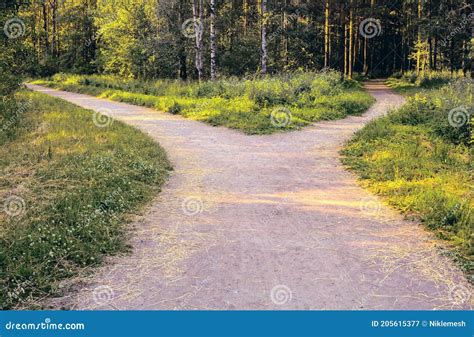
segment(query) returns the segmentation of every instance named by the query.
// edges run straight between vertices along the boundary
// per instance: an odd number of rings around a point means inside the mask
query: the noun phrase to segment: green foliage
[[[93,76],[58,74],[47,80],[40,80],[35,83],[71,91],[80,92],[129,103],[149,107],[205,122],[215,126],[221,125],[242,130],[249,134],[268,134],[278,131],[296,129],[317,121],[341,118],[351,114],[360,114],[367,110],[373,102],[373,98],[358,86],[341,81],[337,72],[323,72],[321,73],[296,73],[254,80],[225,79],[214,82],[190,83],[166,80],[154,81],[140,81],[109,76]],[[288,109],[292,114],[291,122],[284,126],[275,126],[271,119],[272,111],[282,107]]]
[[[464,78],[464,75],[462,71],[451,72],[446,70],[440,71],[431,71],[427,70],[417,75],[416,71],[410,71],[403,73],[396,73],[387,80],[387,84],[393,89],[403,94],[409,94],[420,91],[422,89],[433,89],[438,88],[456,79]]]
[[[357,172],[365,185],[386,198],[389,203],[405,213],[414,215],[444,238],[448,240],[466,257],[472,258],[474,251],[473,232],[474,226],[473,162],[474,148],[468,143],[472,136],[465,132],[469,129],[468,121],[461,127],[455,127],[449,124],[449,111],[458,106],[472,107],[472,81],[459,80],[437,90],[427,91],[410,98],[406,105],[384,117],[370,123],[349,142],[343,152],[345,156],[344,163]]]
[[[74,275],[82,268],[99,264],[104,256],[125,249],[124,226],[125,214],[136,211],[158,193],[170,167],[163,150],[148,137],[135,129],[115,121],[109,127],[101,128],[94,125],[91,111],[82,109],[61,100],[34,93],[21,93],[21,98],[33,101],[30,109],[24,113],[25,123],[20,127],[16,138],[0,146],[0,166],[4,174],[0,178],[0,195],[2,200],[13,194],[25,200],[24,213],[17,216],[9,216],[4,212],[0,212],[0,309],[29,305],[30,301],[56,291],[60,280]]]
[[[426,125],[435,135],[455,144],[469,144],[473,130],[470,121],[474,106],[473,100],[474,82],[470,79],[462,79],[453,82],[433,92],[425,92],[419,93],[408,99],[408,104],[395,113],[391,114],[390,118],[394,123],[406,125]]]

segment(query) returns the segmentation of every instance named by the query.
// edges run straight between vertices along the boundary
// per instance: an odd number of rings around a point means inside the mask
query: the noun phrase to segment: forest
[[[214,79],[218,77],[262,75],[301,70],[337,69],[348,78],[367,75],[378,77],[411,70],[418,72],[447,69],[453,71],[471,72],[471,24],[473,17],[471,5],[467,0],[344,1],[264,0],[192,0],[31,0],[18,2],[10,0],[3,2],[2,21],[17,15],[21,21],[4,28],[14,34],[21,34],[19,39],[2,42],[15,50],[18,67],[31,76],[46,76],[59,72],[116,74],[128,78],[145,79],[167,78],[176,79]]]
[[[472,309],[474,276],[474,142],[473,95],[474,15],[471,0],[1,0],[0,10],[0,309],[238,309],[355,310]]]

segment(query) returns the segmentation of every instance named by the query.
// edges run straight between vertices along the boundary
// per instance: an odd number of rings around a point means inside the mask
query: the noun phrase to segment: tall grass
[[[321,73],[297,73],[262,79],[242,80],[231,78],[215,82],[187,83],[178,81],[162,80],[151,82],[145,82],[102,75],[78,75],[58,74],[49,79],[35,81],[35,83],[65,90],[90,94],[110,99],[149,107],[205,122],[215,126],[224,126],[241,130],[249,134],[267,134],[282,130],[297,129],[320,120],[342,118],[350,114],[360,114],[367,110],[373,102],[373,98],[362,90],[356,82],[341,81],[338,72],[323,72]],[[290,122],[283,125],[272,123],[272,113],[281,108],[287,109],[291,115]]]
[[[474,213],[474,168],[473,161],[474,149],[472,139],[474,126],[470,120],[473,110],[473,81],[465,79],[453,82],[439,89],[420,93],[410,98],[405,106],[369,124],[350,141],[343,152],[345,156],[344,163],[359,174],[364,185],[386,198],[388,202],[407,214],[417,217],[441,237],[447,239],[460,254],[468,261],[466,265],[472,274],[472,261],[474,253]],[[454,118],[454,113],[458,113],[458,117]]]
[[[5,141],[0,148],[0,200],[2,204],[14,199],[20,208],[9,207],[16,212],[0,211],[0,309],[6,309],[29,306],[38,298],[54,293],[60,280],[74,275],[82,268],[99,264],[105,255],[126,249],[124,239],[126,214],[136,211],[156,194],[165,180],[170,167],[163,150],[147,136],[132,128],[116,121],[108,127],[100,128],[94,125],[91,111],[85,110],[61,100],[34,93],[22,92],[19,99],[32,102],[29,109],[24,112],[15,136]]]
[[[464,73],[461,71],[452,72],[447,70],[435,71],[428,70],[420,73],[414,71],[410,71],[403,73],[397,73],[393,75],[387,81],[387,83],[390,87],[399,92],[408,94],[417,92],[421,89],[434,89],[439,88],[449,83],[449,82],[464,78]]]

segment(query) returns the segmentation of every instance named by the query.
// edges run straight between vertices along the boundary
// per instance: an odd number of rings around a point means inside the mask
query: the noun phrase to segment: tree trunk
[[[210,28],[211,50],[211,79],[212,81],[216,80],[217,76],[216,50],[216,34],[215,30],[216,10],[216,6],[215,1],[217,0],[210,0],[210,13],[211,19],[210,24]]]
[[[43,2],[42,4],[43,22],[43,27],[45,35],[44,40],[44,45],[46,53],[47,55],[49,51],[49,43],[48,24],[48,19],[46,3]]]
[[[193,15],[195,34],[196,50],[195,63],[198,76],[198,80],[201,81],[203,77],[203,29],[202,30],[203,24],[202,19],[203,15],[203,11],[202,0],[193,0]]]
[[[349,51],[348,58],[348,75],[349,79],[352,79],[353,67],[353,15],[352,0],[351,0],[350,5],[350,12],[349,17],[350,15],[349,22],[349,40],[348,53]]]
[[[179,68],[179,78],[184,81],[186,81],[188,76],[187,73],[187,60],[186,47],[185,49],[186,43],[186,38],[184,34],[180,34],[178,50]],[[179,4],[178,11],[179,22],[183,22],[186,20],[185,17],[186,0],[179,0]]]
[[[262,19],[261,30],[261,75],[265,76],[267,73],[268,51],[267,50],[267,32],[266,28],[267,22],[266,24],[267,18],[267,0],[261,0],[261,15]]]
[[[248,0],[243,0],[243,23],[244,35],[247,35],[248,25],[248,15],[249,9]]]
[[[345,41],[345,25],[344,8],[344,4],[340,1],[339,7],[340,31],[339,52],[339,58],[340,62],[339,66],[341,73],[341,78],[344,79],[344,74],[345,76],[344,70],[345,62],[344,64],[345,54],[345,47],[344,49]]]
[[[324,35],[325,39],[324,44],[324,68],[328,68],[329,66],[329,62],[330,58],[329,53],[329,25],[329,17],[330,13],[329,8],[329,0],[325,0],[325,18]]]
[[[418,26],[417,43],[418,48],[416,55],[416,68],[417,66],[416,72],[418,76],[420,72],[421,58],[421,51],[422,53],[421,46],[421,22],[422,4],[422,0],[418,0],[418,23],[417,21]]]

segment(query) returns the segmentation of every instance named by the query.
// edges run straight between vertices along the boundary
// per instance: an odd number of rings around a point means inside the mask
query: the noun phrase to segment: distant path
[[[79,309],[430,309],[469,308],[473,301],[458,305],[451,298],[450,289],[472,291],[462,274],[448,259],[440,255],[435,246],[440,243],[422,227],[404,220],[398,213],[383,205],[378,211],[378,199],[357,185],[356,177],[343,169],[338,152],[345,141],[357,130],[372,119],[403,103],[403,98],[393,93],[381,82],[370,82],[365,87],[378,101],[363,117],[352,116],[343,120],[319,123],[297,132],[280,133],[268,136],[249,136],[222,127],[215,128],[205,124],[145,108],[88,96],[29,85],[31,89],[64,99],[87,109],[110,109],[115,117],[148,133],[165,148],[175,169],[162,192],[135,227],[130,243],[134,248],[132,255],[112,258],[110,263],[82,282],[78,290],[52,302],[52,306]],[[202,212],[198,212],[202,200]]]

